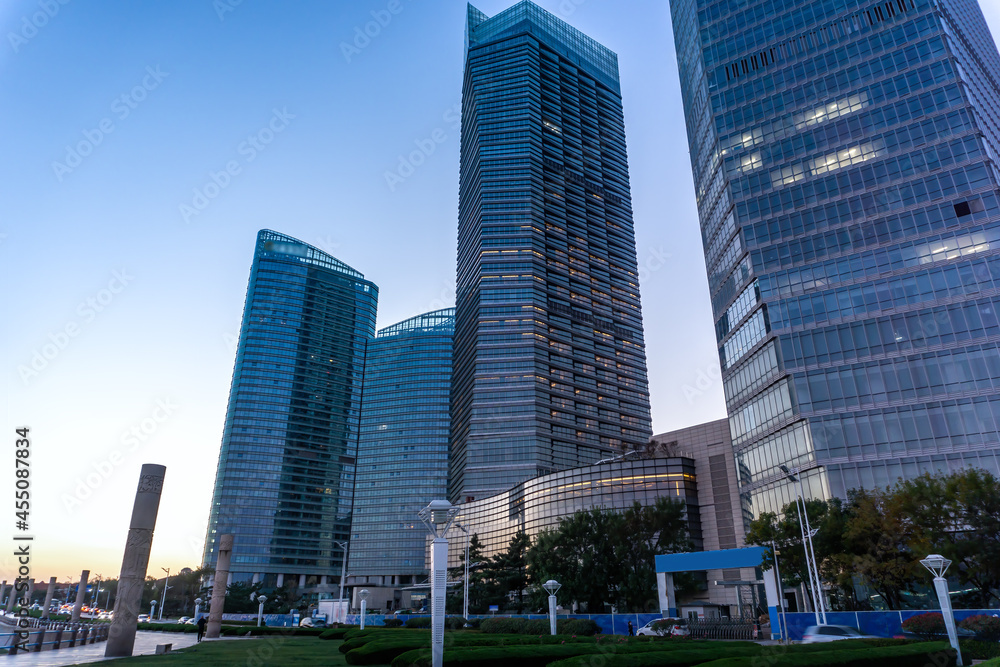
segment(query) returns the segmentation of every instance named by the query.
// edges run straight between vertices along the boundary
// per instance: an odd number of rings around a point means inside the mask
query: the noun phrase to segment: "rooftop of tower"
[[[620,87],[617,54],[529,0],[523,0],[493,17],[488,17],[472,5],[468,5],[466,32],[466,56],[470,47],[528,31],[548,46],[620,95]]]
[[[257,240],[258,252],[273,253],[299,259],[304,263],[330,269],[363,280],[365,276],[356,270],[319,249],[294,238],[268,229],[259,230]]]
[[[410,331],[422,331],[435,330],[443,328],[454,328],[455,308],[451,307],[421,314],[382,329],[377,333],[377,337],[391,336]]]

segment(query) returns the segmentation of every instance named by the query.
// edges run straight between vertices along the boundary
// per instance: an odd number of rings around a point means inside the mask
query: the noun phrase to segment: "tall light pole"
[[[100,585],[102,582],[102,575],[98,573],[97,578],[97,582],[94,587],[94,593],[92,597],[92,602],[91,604],[92,610],[98,608],[99,604],[99,597],[101,590]]]
[[[340,610],[344,608],[344,590],[346,575],[346,569],[348,549],[348,541],[335,541],[334,544],[338,545],[343,551],[342,564],[342,568],[339,587],[338,608],[337,614],[340,615]],[[343,622],[346,622],[346,611],[345,609],[344,614]]]
[[[369,596],[369,592],[366,588],[359,591],[359,597],[361,601],[360,606],[360,628],[362,631],[365,627],[366,607],[367,600]]]
[[[557,620],[556,615],[557,611],[556,598],[557,591],[561,588],[561,584],[554,580],[550,579],[543,584],[543,588],[549,593],[548,601],[549,605],[550,635],[557,635]]]
[[[200,597],[199,597],[194,600],[195,605],[194,616],[195,621],[199,620],[200,607],[203,601]]]
[[[257,627],[261,627],[264,605],[268,597],[261,595],[257,596],[257,600],[259,603],[258,616],[257,623]]]
[[[774,560],[775,576],[777,584],[779,609],[780,615],[780,625],[783,625],[783,628],[779,626],[779,631],[782,641],[787,641],[787,620],[785,614],[785,606],[783,585],[778,562],[778,556],[779,552],[773,540],[772,541],[772,552]]]
[[[456,522],[455,526],[464,532],[466,537],[465,549],[463,599],[463,617],[468,623],[469,611],[468,613],[469,603],[469,570],[470,566],[469,559],[469,546],[470,532],[468,527]]]
[[[814,614],[817,625],[825,625],[827,621],[820,578],[812,540],[813,531],[810,527],[801,477],[791,473],[786,465],[781,465],[780,469],[790,481],[798,483],[798,503],[801,503],[800,518],[800,527],[810,580],[810,586],[813,590]]]
[[[155,615],[155,610],[157,603],[157,602],[154,597],[154,599],[149,603],[151,604],[150,613],[150,620],[151,622]]]
[[[159,614],[158,620],[162,620],[163,611],[165,606],[165,599],[169,585],[168,586],[170,568],[160,568],[167,573],[166,575],[163,593],[162,597],[162,601],[160,605]]]
[[[447,576],[448,541],[446,535],[460,508],[445,500],[434,500],[417,514],[433,538],[431,546],[431,573],[432,647],[432,667],[442,667],[443,662],[445,603]]]
[[[957,636],[957,632],[947,582],[944,575],[952,562],[940,555],[932,554],[919,562],[934,575],[934,584],[951,645],[957,651],[957,665],[962,666],[963,662]]]

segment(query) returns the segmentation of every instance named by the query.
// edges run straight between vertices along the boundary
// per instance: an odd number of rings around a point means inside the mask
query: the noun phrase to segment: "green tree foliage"
[[[527,555],[533,580],[538,585],[550,578],[563,584],[558,595],[563,604],[573,601],[584,604],[591,613],[603,611],[608,604],[618,607],[620,611],[645,611],[657,608],[654,555],[687,551],[691,548],[683,502],[661,496],[653,505],[643,506],[637,503],[621,513],[597,508],[579,512],[560,521],[557,530],[542,532]]]

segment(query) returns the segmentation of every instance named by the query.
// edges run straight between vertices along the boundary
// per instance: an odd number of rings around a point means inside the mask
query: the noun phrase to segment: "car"
[[[197,621],[193,618],[189,618],[185,621],[183,621],[184,624],[191,625],[197,625]]]
[[[663,618],[652,620],[637,630],[635,635],[642,636],[686,636],[690,634],[687,619],[673,618]]]
[[[150,616],[147,614],[139,614],[137,618],[137,623],[146,623],[150,622]]]
[[[190,617],[184,616],[179,619],[178,619],[177,623],[182,624],[186,624],[190,619]]]
[[[862,633],[858,628],[842,625],[814,625],[808,627],[803,635],[802,644],[819,643],[850,639],[872,639],[877,637]]]

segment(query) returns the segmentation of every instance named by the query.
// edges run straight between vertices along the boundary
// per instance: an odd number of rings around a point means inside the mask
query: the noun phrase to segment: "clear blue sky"
[[[6,398],[3,424],[12,453],[15,426],[31,426],[33,498],[30,533],[36,535],[33,576],[66,578],[83,568],[117,577],[138,470],[144,461],[168,466],[150,572],[199,564],[255,233],[272,228],[325,249],[380,285],[379,327],[454,302],[458,167],[457,107],[462,89],[464,1],[371,0],[290,2],[272,0],[158,1],[9,0],[0,5],[0,114],[6,131],[0,137],[0,271],[9,300],[0,333]],[[661,432],[725,416],[687,149],[667,3],[663,0],[541,0],[541,5],[619,53],[655,430]],[[385,176],[422,144],[421,164],[390,187]],[[507,8],[513,0],[475,2],[488,16]],[[0,577],[11,578],[14,568],[10,557],[0,557]],[[998,2],[984,3],[994,27],[1000,24]],[[13,486],[13,461],[2,485]]]

